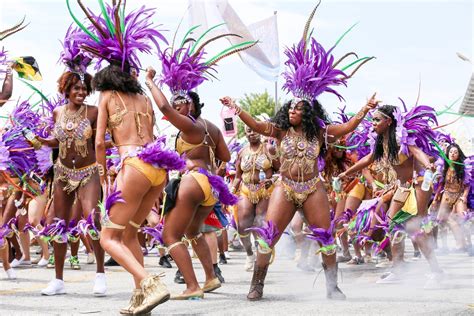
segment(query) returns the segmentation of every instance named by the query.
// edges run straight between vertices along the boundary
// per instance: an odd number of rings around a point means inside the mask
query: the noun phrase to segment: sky
[[[337,90],[344,96],[345,103],[330,95],[321,95],[318,99],[330,114],[345,105],[349,111],[357,112],[375,91],[384,104],[400,105],[399,96],[410,106],[415,104],[421,83],[419,103],[432,106],[440,111],[457,99],[462,98],[453,108],[459,108],[473,70],[473,65],[458,58],[455,52],[459,52],[473,60],[473,28],[474,6],[471,0],[428,1],[397,1],[323,0],[312,23],[315,37],[326,48],[330,48],[343,32],[355,22],[360,22],[333,52],[336,58],[354,50],[361,56],[377,56],[374,60],[365,65],[348,83],[348,88],[342,87]],[[0,0],[0,30],[13,25],[25,15],[30,24],[26,29],[1,43],[11,56],[33,55],[38,61],[44,80],[33,83],[48,95],[56,94],[57,80],[65,67],[57,63],[61,49],[60,42],[72,20],[68,13],[65,2],[60,0]],[[263,0],[228,0],[245,24],[251,24],[277,13],[281,65],[280,72],[284,69],[284,47],[292,45],[300,39],[306,20],[317,1]],[[226,95],[239,99],[245,94],[268,91],[273,96],[275,92],[275,84],[264,80],[245,66],[236,55],[219,62],[219,81],[206,82],[199,87],[199,93],[205,105],[203,116],[219,124],[219,115],[221,108],[218,99]],[[185,17],[178,38],[188,29],[186,9],[188,5],[188,0],[128,0],[127,5],[129,10],[144,5],[157,8],[154,21],[169,31],[164,33],[170,40],[181,18]],[[473,119],[463,119],[448,127],[456,138],[474,139]],[[12,100],[0,110],[0,116],[11,111],[17,101],[26,98],[32,93],[24,84],[16,80]],[[144,68],[150,65],[159,71],[160,65],[156,55],[142,56],[141,61]],[[281,91],[282,81],[281,76],[277,86],[279,98],[283,101],[291,98]],[[439,119],[441,123],[450,122],[457,117],[443,114]],[[82,0],[86,5],[97,9],[97,0]],[[76,1],[70,0],[77,16],[82,16]],[[92,95],[87,101],[91,104],[96,103],[97,95]],[[466,143],[466,152],[473,152],[472,143]],[[144,81],[143,72],[139,80]]]

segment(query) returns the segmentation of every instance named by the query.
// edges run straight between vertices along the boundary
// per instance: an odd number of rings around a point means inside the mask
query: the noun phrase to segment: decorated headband
[[[376,112],[377,113],[383,116],[388,119],[391,119],[391,117],[378,109]]]
[[[85,7],[80,0],[76,0],[90,23],[87,27],[82,24],[72,12],[70,5],[70,0],[65,0],[70,14],[74,21],[83,32],[74,36],[78,43],[81,49],[99,58],[96,68],[100,68],[101,62],[105,60],[112,64],[116,64],[121,65],[122,69],[127,71],[132,67],[137,69],[141,67],[137,52],[151,53],[152,48],[150,44],[153,43],[159,51],[159,45],[158,40],[168,43],[165,38],[156,28],[151,19],[154,14],[155,10],[144,6],[127,14],[125,12],[125,6],[126,2],[112,0],[112,6],[104,4],[104,0],[98,0],[101,11],[97,16],[92,10]]]
[[[189,92],[197,87],[206,80],[208,80],[208,76],[216,77],[210,71],[217,72],[214,66],[222,59],[231,55],[250,48],[255,45],[258,41],[246,41],[232,46],[222,51],[218,54],[206,61],[204,55],[206,54],[205,47],[209,44],[219,39],[232,36],[242,37],[236,34],[230,33],[221,34],[213,37],[203,42],[204,37],[210,32],[223,24],[219,24],[207,30],[196,39],[189,37],[199,26],[195,26],[188,30],[183,39],[179,47],[175,51],[174,46],[174,40],[171,46],[159,54],[159,57],[162,62],[162,72],[160,80],[160,85],[166,84],[170,89],[173,95],[171,99],[171,104],[176,104],[190,102]]]
[[[326,51],[322,45],[312,36],[312,32],[308,35],[309,27],[317,9],[321,2],[320,0],[313,10],[305,26],[302,38],[299,43],[290,48],[286,48],[285,53],[288,59],[285,63],[287,68],[283,75],[285,82],[283,86],[284,90],[292,93],[295,99],[291,102],[294,107],[299,101],[306,101],[311,104],[321,93],[326,92],[332,93],[342,100],[344,98],[332,87],[342,85],[347,86],[347,80],[351,78],[362,65],[376,57],[366,57],[360,58],[339,70],[335,67],[346,58],[351,55],[358,56],[353,52],[348,53],[335,62],[334,57],[331,53],[342,39],[355,25],[354,25],[340,37],[333,47]],[[352,66],[358,64],[349,76],[344,71]]]

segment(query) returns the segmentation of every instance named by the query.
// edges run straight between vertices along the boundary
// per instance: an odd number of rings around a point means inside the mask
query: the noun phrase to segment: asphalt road
[[[469,257],[465,254],[453,253],[437,257],[446,274],[440,290],[424,290],[423,286],[426,280],[425,274],[429,272],[426,260],[411,261],[412,253],[407,243],[407,269],[404,282],[400,284],[381,285],[374,283],[386,269],[376,268],[374,263],[356,266],[340,265],[343,278],[340,287],[348,297],[347,301],[339,302],[328,301],[325,297],[324,272],[314,282],[319,269],[315,272],[303,272],[298,269],[294,260],[284,256],[282,249],[277,249],[277,258],[268,271],[263,300],[258,302],[248,302],[246,298],[252,274],[243,270],[245,256],[243,252],[232,252],[228,264],[221,267],[226,283],[214,293],[207,294],[203,300],[195,301],[169,301],[155,308],[152,315],[352,315],[474,315],[474,257]],[[0,279],[0,315],[118,315],[118,309],[128,304],[132,286],[132,278],[121,267],[112,267],[107,269],[108,292],[106,297],[97,298],[91,295],[95,266],[82,263],[82,270],[77,271],[66,268],[65,277],[67,295],[50,297],[40,296],[40,290],[45,287],[54,274],[53,269],[37,268],[17,269],[18,279],[15,281]],[[173,283],[175,269],[163,269],[158,266],[158,258],[155,253],[146,257],[146,268],[153,273],[166,272],[164,280],[173,294],[183,290],[183,286]],[[203,280],[203,271],[196,259],[194,262],[199,280]],[[85,255],[80,255],[81,262],[85,262]]]

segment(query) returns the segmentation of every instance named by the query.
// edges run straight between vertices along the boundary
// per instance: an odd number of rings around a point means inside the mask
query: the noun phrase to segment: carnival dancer
[[[240,192],[240,199],[238,205],[238,213],[237,224],[239,236],[247,254],[245,265],[244,267],[247,272],[253,269],[255,258],[248,229],[253,226],[262,226],[267,210],[269,198],[273,189],[276,177],[273,177],[278,168],[278,159],[275,147],[267,143],[263,143],[260,135],[256,133],[249,128],[245,126],[245,133],[249,144],[239,152],[236,163],[236,175],[233,184],[233,192]]]
[[[166,117],[168,121],[180,131],[176,141],[176,151],[181,154],[186,154],[187,164],[186,172],[178,179],[171,180],[167,188],[167,195],[165,201],[165,225],[163,233],[163,239],[184,278],[187,288],[182,294],[174,296],[174,299],[183,300],[203,297],[205,292],[209,292],[219,288],[221,284],[214,272],[209,248],[199,229],[217,201],[225,205],[231,205],[237,203],[237,197],[231,194],[222,178],[214,174],[217,169],[216,160],[226,162],[230,160],[230,154],[221,132],[217,126],[201,117],[202,105],[198,93],[191,91],[207,79],[207,75],[215,70],[216,63],[227,56],[252,46],[256,42],[245,42],[232,46],[208,60],[204,60],[206,45],[218,39],[238,35],[232,34],[221,34],[202,42],[204,37],[214,27],[203,33],[195,42],[186,37],[179,48],[170,47],[159,54],[162,64],[162,74],[160,83],[168,85],[173,95],[169,102],[154,82],[155,71],[151,68],[147,69],[147,84],[159,109]],[[190,241],[204,268],[206,280],[202,289],[198,284],[187,248],[181,239],[185,236]]]
[[[463,218],[467,211],[468,196],[470,189],[470,181],[472,180],[469,173],[466,169],[472,169],[472,165],[466,167],[465,163],[469,164],[471,160],[466,160],[466,157],[457,143],[451,143],[447,148],[445,154],[448,159],[444,161],[444,165],[442,171],[442,176],[433,203],[439,204],[437,219],[443,230],[445,230],[445,226],[449,225],[453,233],[456,240],[458,249],[464,251],[466,248],[465,240],[462,228],[463,224]]]
[[[76,39],[80,44],[81,49],[99,58],[98,68],[104,60],[110,64],[97,73],[93,82],[95,89],[101,92],[96,140],[96,152],[100,182],[107,196],[101,207],[102,219],[101,244],[112,257],[134,277],[135,286],[129,306],[120,311],[125,314],[142,314],[150,312],[153,308],[169,299],[169,293],[157,275],[149,275],[144,268],[142,250],[138,241],[137,232],[164,186],[168,170],[184,168],[184,161],[175,153],[164,149],[164,138],[153,139],[154,116],[150,101],[145,95],[136,77],[131,74],[132,70],[140,68],[137,52],[150,52],[153,44],[159,51],[158,40],[166,41],[162,34],[154,28],[151,18],[156,10],[143,7],[131,12],[125,12],[125,3],[113,1],[111,5],[101,6],[101,12],[97,14],[83,6],[81,8],[89,21],[89,26],[85,26],[70,12],[74,20],[83,31]],[[115,183],[106,183],[106,146],[105,137],[108,129],[121,158]]]
[[[371,153],[340,175],[340,178],[362,169],[375,162],[379,173],[386,174],[388,178],[387,183],[396,184],[385,188],[384,193],[381,199],[389,205],[387,216],[389,220],[392,246],[393,266],[393,271],[382,276],[378,283],[394,283],[399,282],[400,270],[403,263],[404,242],[406,234],[403,228],[413,237],[430,265],[431,272],[425,287],[430,288],[437,286],[442,272],[439,266],[433,250],[433,245],[430,234],[431,221],[427,216],[427,209],[432,190],[428,178],[433,167],[428,155],[435,156],[436,152],[431,144],[429,139],[434,139],[434,133],[429,124],[437,122],[435,112],[432,108],[425,106],[416,106],[404,114],[396,106],[385,105],[378,108],[373,117],[373,129],[377,135]],[[423,172],[427,175],[425,180],[417,176]],[[425,182],[427,187],[422,187],[421,179]]]
[[[337,285],[336,247],[333,228],[330,217],[330,209],[327,195],[319,176],[318,160],[326,144],[354,130],[370,109],[376,107],[375,94],[357,115],[345,124],[327,125],[328,121],[323,108],[316,98],[323,92],[330,92],[341,98],[340,94],[334,90],[331,86],[344,85],[359,67],[350,76],[335,67],[341,60],[335,62],[331,52],[334,47],[327,52],[308,32],[312,18],[317,8],[317,5],[307,22],[301,39],[298,44],[286,50],[288,70],[283,74],[286,81],[282,88],[293,94],[294,99],[288,102],[280,109],[271,122],[259,122],[244,111],[228,96],[220,100],[225,105],[235,109],[236,113],[244,123],[257,133],[275,138],[279,144],[281,180],[277,183],[270,198],[266,219],[263,227],[254,229],[260,234],[257,257],[250,289],[247,299],[252,300],[262,299],[264,282],[273,248],[295,213],[296,209],[301,208],[312,232],[310,236],[321,244],[320,250],[323,255],[323,265],[326,276],[327,298],[332,299],[346,299],[344,295]],[[363,58],[364,63],[371,58]]]

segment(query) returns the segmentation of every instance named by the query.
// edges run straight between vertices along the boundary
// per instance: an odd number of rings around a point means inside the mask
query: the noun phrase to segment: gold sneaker
[[[165,285],[160,281],[160,276],[156,275],[150,275],[140,282],[140,283],[144,296],[143,302],[137,307],[133,310],[133,314],[145,314],[150,312],[154,308],[158,305],[163,303],[169,300],[170,296],[169,292]]]
[[[134,313],[134,309],[142,304],[144,299],[144,295],[142,289],[134,289],[128,306],[120,310],[120,314],[128,314],[130,315]]]

